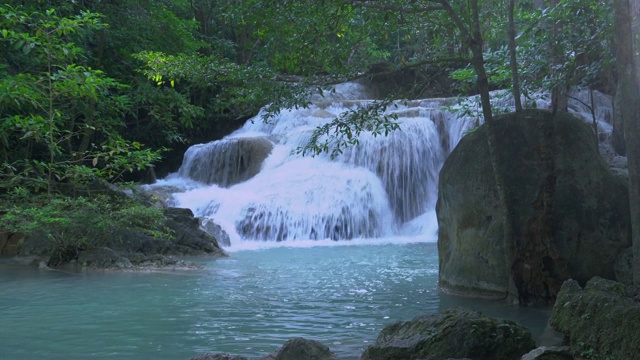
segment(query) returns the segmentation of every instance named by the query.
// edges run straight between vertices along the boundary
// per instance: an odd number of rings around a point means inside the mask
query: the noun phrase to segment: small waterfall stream
[[[333,160],[327,155],[304,157],[294,151],[309,139],[313,129],[358,106],[365,106],[372,101],[366,87],[356,82],[337,85],[335,90],[313,98],[309,108],[285,109],[269,123],[263,122],[260,113],[238,130],[221,140],[193,146],[185,153],[183,163],[178,172],[159,182],[156,186],[170,185],[182,189],[172,195],[171,205],[193,209],[196,216],[220,225],[229,235],[232,246],[251,241],[341,240],[403,236],[434,239],[437,228],[434,209],[437,192],[438,174],[447,156],[466,132],[479,124],[478,115],[480,111],[473,96],[461,105],[455,105],[451,99],[414,100],[397,103],[387,111],[396,115],[401,129],[385,137],[365,132],[361,134],[357,145],[346,149]],[[601,138],[606,140],[611,128],[607,121],[611,118],[611,101],[607,96],[596,93],[596,114],[602,119],[599,123]],[[591,122],[590,110],[582,103],[572,99],[570,110]],[[514,105],[508,96],[494,96],[497,109],[509,109]],[[588,104],[590,100],[588,92],[578,90],[574,95]],[[548,101],[545,96],[538,96],[535,107],[548,107]],[[452,111],[456,106],[467,111]]]

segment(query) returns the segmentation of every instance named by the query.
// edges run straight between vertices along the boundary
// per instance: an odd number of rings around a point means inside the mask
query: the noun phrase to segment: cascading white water
[[[424,237],[427,232],[432,240],[435,229],[434,211],[439,171],[446,157],[467,130],[479,125],[477,115],[445,109],[442,104],[451,104],[450,100],[415,100],[396,104],[389,112],[397,115],[400,129],[386,137],[364,132],[359,138],[359,143],[332,160],[329,156],[303,157],[294,150],[305,144],[316,127],[327,123],[345,111],[369,103],[367,89],[355,82],[338,85],[337,90],[313,98],[308,109],[285,109],[269,123],[262,122],[260,114],[245,124],[242,128],[221,140],[204,145],[196,145],[187,151],[181,169],[158,185],[172,184],[188,189],[174,194],[172,205],[191,208],[196,216],[216,222],[229,234],[232,245],[251,240],[274,241],[373,238],[399,235]],[[513,102],[507,98],[498,96],[497,107],[511,107]],[[537,107],[544,107],[547,103],[542,96],[537,102]],[[201,182],[194,186],[193,180]]]

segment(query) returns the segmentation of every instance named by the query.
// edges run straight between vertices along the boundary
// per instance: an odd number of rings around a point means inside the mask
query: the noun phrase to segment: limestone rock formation
[[[227,246],[227,247],[231,245],[230,237],[228,233],[217,223],[210,219],[203,219],[201,223],[201,227],[202,227],[204,231],[213,236],[217,241],[219,245],[223,246]]]
[[[506,297],[510,277],[513,276],[520,295],[534,301],[538,298],[551,302],[565,279],[573,278],[583,283],[595,275],[614,279],[614,263],[619,253],[630,245],[630,234],[627,185],[622,178],[613,174],[599,155],[592,131],[588,125],[568,114],[556,114],[554,118],[547,112],[540,110],[527,110],[519,118],[512,114],[496,117],[500,153],[505,162],[505,179],[512,211],[513,237],[515,251],[513,264],[507,266],[504,248],[502,210],[497,196],[487,144],[485,126],[481,127],[464,137],[446,161],[440,175],[438,200],[436,209],[439,227],[438,243],[440,272],[439,285],[446,291],[463,295],[502,298]]]
[[[588,281],[583,290],[575,280],[569,280],[564,283],[554,305],[550,321],[552,327],[564,334],[574,354],[578,356],[596,359],[637,359],[640,340],[640,333],[637,328],[640,323],[640,295],[635,288],[626,286],[620,283],[596,277]]]
[[[380,333],[375,343],[364,351],[360,359],[365,360],[402,359],[408,360],[415,359],[433,360],[437,359],[458,358],[504,360],[518,359],[524,354],[533,349],[535,345],[529,330],[511,321],[494,319],[487,317],[476,311],[460,308],[452,308],[440,314],[428,316],[422,316],[406,322],[398,322],[386,326]]]
[[[273,148],[273,143],[265,137],[246,137],[220,140],[192,147],[185,153],[183,163],[179,170],[179,175],[208,184],[216,184],[223,187],[228,187],[247,180],[256,175],[260,170],[262,164]]]

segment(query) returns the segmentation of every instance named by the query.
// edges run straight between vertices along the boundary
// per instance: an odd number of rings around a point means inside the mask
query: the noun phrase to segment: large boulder
[[[613,281],[595,277],[589,281],[583,289],[575,280],[568,280],[563,285],[553,308],[550,323],[552,327],[564,334],[574,354],[580,357],[598,359],[637,359],[640,346],[640,333],[638,329],[640,322],[640,306],[637,289]]]
[[[500,320],[487,317],[476,311],[460,308],[452,308],[440,314],[427,316],[422,316],[406,322],[397,322],[386,326],[380,333],[374,344],[366,349],[359,359],[366,360],[401,359],[405,360],[418,359],[429,360],[453,358],[485,359],[499,360],[504,359],[519,359],[524,354],[533,349],[535,345],[529,330],[509,320]]]
[[[613,279],[615,261],[619,253],[630,245],[628,190],[624,179],[613,174],[599,155],[593,133],[589,126],[569,114],[555,114],[540,110],[529,110],[518,116],[511,114],[496,117],[497,143],[502,164],[512,212],[514,255],[513,263],[507,266],[504,245],[502,206],[498,198],[487,142],[487,129],[484,125],[463,138],[446,161],[440,175],[438,200],[436,208],[439,227],[438,245],[439,253],[439,284],[443,290],[461,295],[506,298],[512,275],[521,296],[525,292],[533,301],[537,297],[552,301],[564,280],[570,277],[584,283],[595,275]]]
[[[205,144],[195,145],[189,148],[185,153],[183,163],[179,170],[181,176],[209,184],[216,184],[223,187],[228,187],[247,180],[256,175],[260,170],[263,162],[273,149],[273,143],[265,137],[246,137],[240,138],[223,139]]]
[[[194,216],[193,212],[189,209],[183,208],[167,208],[163,211],[166,218],[165,226],[173,231],[173,236],[171,240],[167,241],[161,241],[149,235],[137,233],[126,233],[122,235],[122,240],[116,240],[109,246],[116,250],[123,252],[131,252],[152,255],[158,254],[180,256],[226,256],[226,254],[220,247],[216,238],[200,228],[200,220]]]

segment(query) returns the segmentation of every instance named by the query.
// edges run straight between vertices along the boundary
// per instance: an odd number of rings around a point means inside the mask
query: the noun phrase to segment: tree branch
[[[414,68],[426,65],[444,63],[448,62],[451,63],[470,63],[471,59],[456,57],[451,58],[428,59],[412,63],[405,63],[399,68],[392,69],[387,71],[382,71],[373,73],[371,72],[360,73],[346,78],[319,77],[307,83],[311,86],[328,85],[332,85],[345,82],[353,81],[373,76],[381,76],[390,75],[402,70]],[[277,75],[271,79],[274,81],[296,83],[302,82],[306,79],[304,77],[293,75]]]
[[[443,10],[446,10],[445,7],[440,4],[440,1],[432,0],[428,0],[428,2],[435,3],[440,5],[427,6],[417,7],[409,7],[411,6],[404,7],[385,4],[381,4],[377,1],[363,0],[351,0],[352,5],[359,6],[365,8],[377,9],[381,10],[385,10],[404,13],[418,13],[431,12]]]

